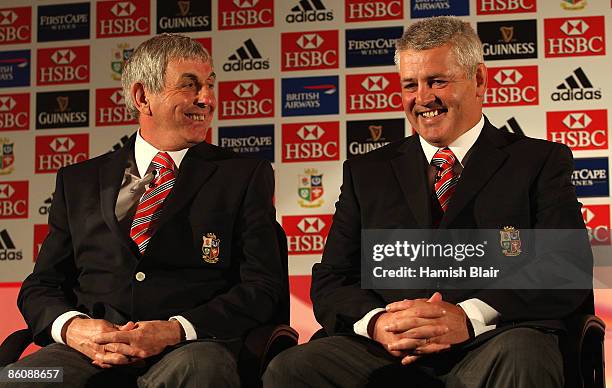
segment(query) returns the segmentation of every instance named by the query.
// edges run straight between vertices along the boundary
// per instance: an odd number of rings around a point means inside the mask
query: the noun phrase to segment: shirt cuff
[[[481,300],[476,298],[474,298],[458,303],[458,304],[464,311],[472,324],[474,331],[474,335],[477,336],[485,332],[492,330],[496,328],[496,324],[500,316],[499,312],[486,303]]]
[[[194,327],[187,319],[182,316],[178,315],[179,316],[173,316],[168,319],[171,320],[177,320],[181,325],[185,334],[185,340],[196,340],[197,338],[197,334]]]
[[[380,312],[384,312],[387,311],[383,308],[376,308],[367,313],[365,316],[358,321],[354,323],[353,327],[355,334],[371,339],[368,333],[368,326],[370,321],[374,316]]]
[[[60,343],[66,345],[62,337],[62,332],[65,325],[69,320],[77,316],[82,316],[87,318],[91,318],[89,316],[78,311],[69,311],[62,314],[57,318],[54,321],[51,328],[51,335],[53,339],[56,343]]]

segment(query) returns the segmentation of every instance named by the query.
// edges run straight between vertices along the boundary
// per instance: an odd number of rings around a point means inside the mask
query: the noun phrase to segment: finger
[[[96,335],[92,338],[93,342],[98,344],[117,343],[124,343],[129,344],[132,336],[131,331],[115,331],[113,332],[101,333]]]
[[[115,325],[115,326],[118,330],[125,331],[131,330],[137,327],[137,324],[131,321],[130,321],[123,325]]]
[[[437,292],[433,292],[435,293],[428,299],[428,302],[438,302],[442,301],[442,297],[441,293]]]
[[[145,351],[136,347],[121,343],[109,343],[101,346],[105,352],[117,353],[122,354],[126,356],[133,357],[144,358],[146,355]]]
[[[401,333],[411,330],[418,327],[427,326],[437,326],[441,323],[437,319],[433,319],[416,317],[404,317],[397,319],[384,326],[384,329],[386,332]]]
[[[415,354],[432,354],[447,350],[450,348],[450,344],[441,344],[433,343],[429,342],[428,344],[421,346],[417,347],[414,351]]]
[[[389,351],[407,351],[411,352],[421,346],[426,346],[426,339],[402,339],[389,344],[388,343],[387,347]]]
[[[419,359],[419,356],[409,355],[407,356],[405,356],[401,361],[402,365],[408,365],[414,362]]]
[[[449,332],[449,328],[444,325],[429,325],[427,326],[422,326],[411,329],[398,335],[402,338],[423,339],[431,339],[432,337],[436,337],[441,336]]]
[[[93,360],[92,363],[92,364],[97,366],[101,368],[107,369],[112,367],[111,365],[102,363],[97,360]]]
[[[412,301],[413,303],[411,307],[395,311],[396,317],[403,318],[411,317],[430,318],[440,318],[446,314],[446,310],[444,306],[437,304],[422,302]]]
[[[123,365],[128,364],[132,361],[126,356],[118,353],[112,353],[108,352],[106,353],[96,353],[95,360],[105,364],[114,365]]]
[[[411,307],[415,304],[413,300],[403,299],[405,300],[389,303],[385,308],[387,312],[394,312],[403,310]]]

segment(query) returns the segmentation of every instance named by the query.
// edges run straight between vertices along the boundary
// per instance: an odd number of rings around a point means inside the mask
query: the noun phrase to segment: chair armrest
[[[299,335],[294,329],[287,325],[280,324],[278,325],[267,325],[255,328],[248,333],[239,357],[238,366],[240,372],[242,383],[244,387],[261,386],[261,376],[272,359],[281,352],[297,344]]]
[[[18,360],[23,352],[32,342],[32,335],[30,329],[22,329],[12,333],[4,340],[0,346],[0,367],[3,367]]]
[[[575,376],[571,376],[579,380],[573,384],[580,384],[570,386],[599,387],[603,387],[605,377],[604,374],[605,363],[604,347],[605,324],[601,319],[594,315],[588,314],[573,317],[565,321],[568,329],[567,341],[565,341],[565,347],[566,354],[569,358],[566,362],[566,367],[573,367]]]

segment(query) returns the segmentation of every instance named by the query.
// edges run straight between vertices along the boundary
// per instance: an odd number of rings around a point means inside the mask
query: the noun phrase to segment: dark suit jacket
[[[432,228],[431,195],[426,176],[427,163],[418,138],[414,135],[344,163],[343,185],[321,263],[314,266],[311,293],[316,317],[328,334],[353,334],[353,324],[371,310],[393,301],[431,296],[432,290],[369,290],[360,288],[360,235],[362,229]],[[580,208],[570,178],[574,166],[570,150],[563,145],[502,132],[487,121],[473,148],[448,209],[441,221],[440,227],[449,229],[472,228],[500,229],[509,224],[519,229],[535,228],[550,229],[558,228],[584,229]],[[548,328],[563,329],[561,319],[580,308],[593,311],[592,292],[588,290],[539,291],[532,290],[442,290],[443,298],[454,304],[470,298],[479,298],[500,312],[501,318],[497,330],[519,324]],[[590,269],[593,261],[586,239],[588,261],[587,265]]]
[[[165,320],[174,315],[182,315],[194,325],[199,338],[241,338],[249,329],[267,322],[288,320],[286,309],[288,305],[288,289],[286,273],[286,257],[280,257],[273,200],[274,178],[269,162],[244,157],[207,143],[202,143],[189,149],[181,164],[174,188],[169,195],[157,230],[142,257],[129,235],[121,230],[115,215],[115,203],[128,159],[134,152],[134,137],[120,150],[59,170],[49,220],[50,232],[42,247],[33,272],[23,283],[18,299],[19,307],[33,333],[36,343],[43,345],[53,341],[50,335],[50,325],[61,313],[76,309],[95,318],[104,318],[116,323],[129,320]],[[221,240],[218,263],[209,263],[202,259],[202,237],[208,233],[213,233]],[[140,271],[146,275],[145,281],[137,281],[134,275]]]

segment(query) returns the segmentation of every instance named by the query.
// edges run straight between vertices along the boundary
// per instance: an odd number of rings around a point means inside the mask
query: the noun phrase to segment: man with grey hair
[[[63,381],[71,386],[109,386],[133,380],[140,386],[239,387],[236,359],[247,331],[266,323],[286,321],[288,288],[272,199],[274,191],[273,171],[269,162],[244,157],[204,142],[216,108],[215,75],[209,54],[197,41],[185,36],[164,33],[141,43],[127,62],[121,79],[127,107],[138,119],[140,127],[123,149],[59,170],[49,221],[50,232],[43,244],[33,272],[24,282],[17,301],[36,343],[44,347],[11,367],[64,367]]]
[[[566,146],[504,132],[493,126],[481,113],[488,79],[480,39],[469,24],[453,17],[438,17],[419,21],[409,26],[397,43],[395,60],[399,71],[405,113],[416,134],[344,163],[343,185],[321,263],[314,265],[311,293],[316,318],[323,327],[324,337],[286,351],[272,361],[264,377],[265,387],[371,387],[375,386],[430,387],[562,387],[564,378],[558,335],[564,331],[563,319],[577,311],[593,313],[592,290],[450,289],[362,289],[361,254],[363,229],[500,229],[509,225],[519,229],[584,229],[580,208],[570,178],[573,169],[572,154]],[[587,239],[579,243],[590,261],[591,257]]]

